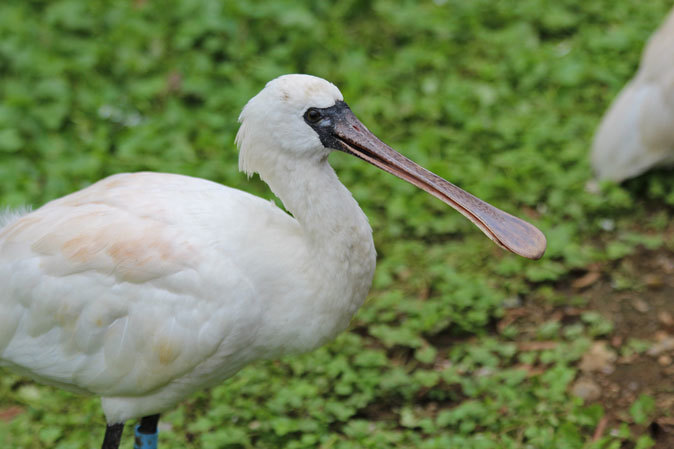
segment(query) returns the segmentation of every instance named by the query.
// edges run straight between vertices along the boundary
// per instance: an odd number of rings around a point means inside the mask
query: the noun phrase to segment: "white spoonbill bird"
[[[598,179],[607,179],[619,182],[639,175],[651,168],[674,165],[674,8],[660,27],[651,37],[643,53],[640,66],[634,78],[626,85],[603,118],[594,139],[591,157],[593,169]]]
[[[221,382],[252,361],[308,351],[326,343],[346,328],[369,291],[375,266],[375,250],[367,218],[327,162],[333,149],[352,154],[421,188],[455,208],[502,248],[535,260],[545,251],[545,237],[537,228],[486,203],[410,161],[374,136],[353,114],[335,85],[310,75],[284,75],[272,81],[243,108],[237,138],[240,169],[249,175],[257,172],[293,215],[258,197],[205,180],[172,174],[142,173],[114,175],[28,213],[5,213],[0,235],[0,364],[34,379],[72,391],[100,396],[107,423],[103,448],[118,448],[124,421],[141,417],[140,433],[155,433],[158,415],[201,388]]]

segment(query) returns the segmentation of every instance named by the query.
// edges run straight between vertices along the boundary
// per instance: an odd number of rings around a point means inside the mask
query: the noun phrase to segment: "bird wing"
[[[602,120],[593,143],[592,161],[595,171],[599,177],[619,181],[638,175],[652,167],[674,163],[674,81],[674,9],[665,21],[651,38],[644,51],[639,70],[633,79],[626,85]]]
[[[111,396],[138,395],[154,390],[191,372],[217,353],[220,358],[234,357],[253,340],[260,308],[253,285],[233,253],[251,215],[270,215],[291,225],[290,217],[263,200],[210,182],[175,175],[137,174],[114,176],[73,194],[54,201],[12,222],[0,230],[0,358],[1,362],[42,381],[74,390]],[[223,245],[221,234],[229,240]],[[230,220],[222,222],[221,218],[228,215]]]

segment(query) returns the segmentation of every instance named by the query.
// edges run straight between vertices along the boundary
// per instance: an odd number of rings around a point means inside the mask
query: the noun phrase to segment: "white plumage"
[[[624,88],[605,115],[595,136],[592,152],[592,165],[598,179],[610,179],[618,182],[637,176],[651,168],[674,164],[674,9],[659,28],[652,36],[643,53],[639,69],[635,76]]]
[[[100,395],[108,422],[120,422],[149,414],[200,388],[229,375],[254,358],[314,348],[342,330],[365,296],[374,270],[375,258],[367,221],[362,214],[350,221],[341,236],[364,240],[364,244],[353,245],[353,253],[332,255],[331,240],[315,239],[316,247],[309,247],[297,222],[268,201],[203,180],[176,175],[143,173],[112,176],[86,189],[50,203],[0,230],[0,283],[4,286],[0,306],[0,348],[3,360],[39,380],[73,390]],[[312,279],[328,275],[327,283],[313,283]],[[355,204],[343,188],[344,199]]]
[[[375,251],[367,218],[326,161],[332,148],[352,153],[423,188],[457,208],[500,245],[531,258],[540,257],[546,245],[543,235],[530,225],[492,207],[413,164],[376,139],[350,112],[337,88],[326,81],[305,75],[287,75],[271,82],[243,109],[238,137],[241,170],[259,173],[293,216],[261,198],[205,180],[172,174],[144,173],[115,175],[21,216],[6,212],[0,219],[0,301],[0,364],[38,380],[74,391],[100,395],[108,424],[161,413],[200,388],[222,381],[253,360],[309,350],[327,342],[345,329],[369,290],[375,267]]]

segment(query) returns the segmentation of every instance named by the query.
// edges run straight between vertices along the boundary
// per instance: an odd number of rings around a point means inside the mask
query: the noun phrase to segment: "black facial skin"
[[[316,131],[324,147],[350,154],[371,163],[373,159],[381,160],[382,153],[388,153],[390,157],[406,159],[385,144],[367,129],[358,119],[344,101],[337,101],[333,106],[326,108],[308,108],[303,116],[306,123]]]
[[[337,101],[333,106],[326,108],[309,108],[304,114],[304,119],[306,123],[316,131],[322,144],[327,148],[348,152],[341,141],[337,136],[335,131],[338,125],[346,125],[350,118],[353,114],[348,105],[343,101]]]

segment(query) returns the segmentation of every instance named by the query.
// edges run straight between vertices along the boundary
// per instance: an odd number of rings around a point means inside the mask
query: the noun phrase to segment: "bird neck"
[[[261,337],[267,347],[270,341],[279,341],[283,346],[274,349],[283,353],[305,352],[326,343],[347,327],[356,311],[363,303],[371,285],[376,262],[376,255],[370,226],[366,217],[349,191],[339,181],[332,167],[324,159],[283,164],[284,170],[270,170],[268,176],[260,175],[299,223],[305,248],[295,248],[287,254],[288,260],[284,265],[284,270],[297,270],[293,278],[300,287],[293,288],[284,296],[282,288],[277,290],[275,300],[269,302],[266,314],[265,334]]]
[[[302,227],[306,238],[312,246],[335,245],[335,239],[345,239],[344,245],[350,246],[358,239],[367,241],[371,245],[372,232],[367,218],[351,194],[339,180],[335,172],[326,159],[295,161],[291,164],[284,164],[283,170],[273,170],[261,177],[281,200],[288,211],[292,214]]]

